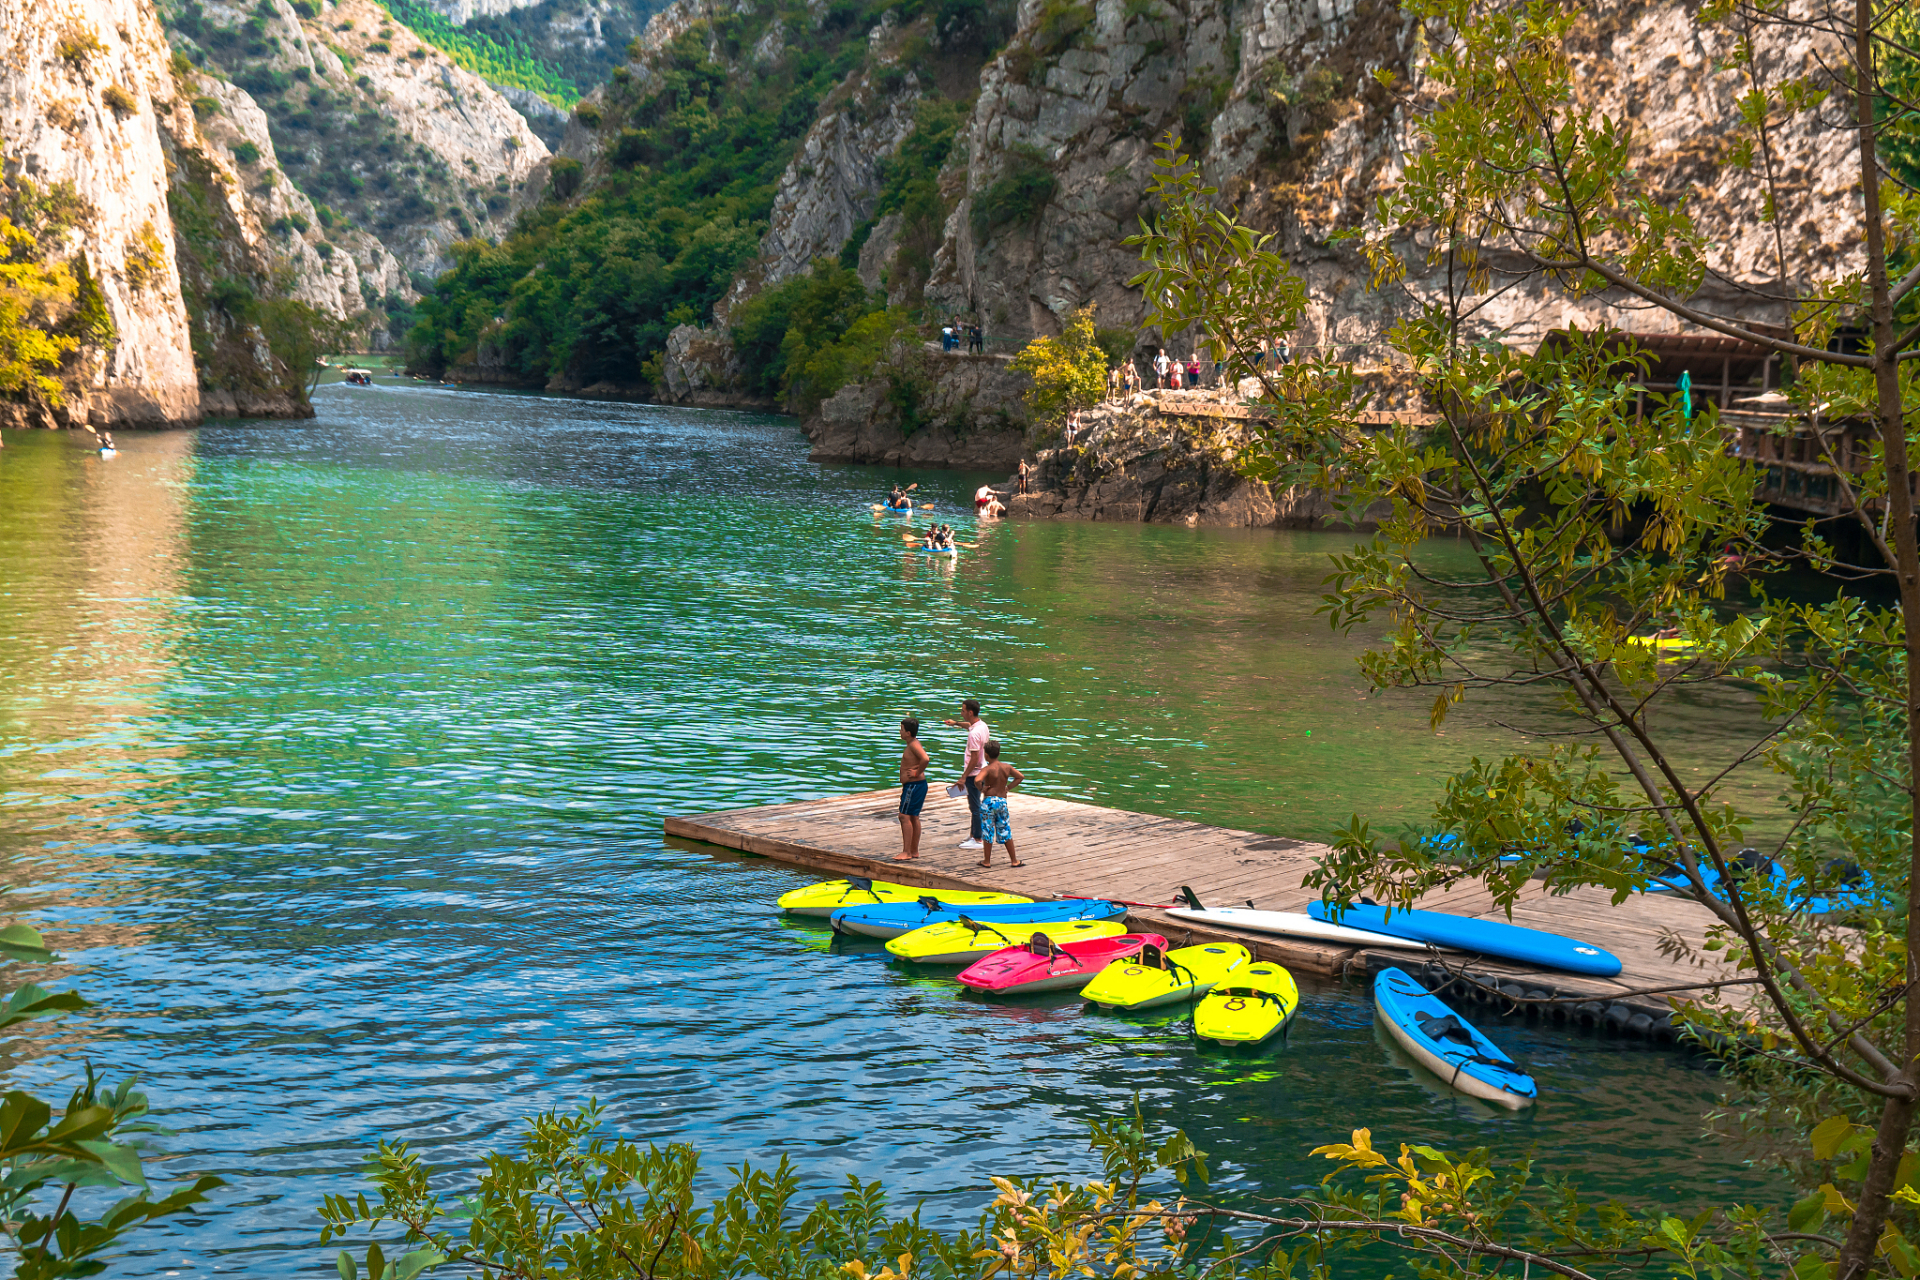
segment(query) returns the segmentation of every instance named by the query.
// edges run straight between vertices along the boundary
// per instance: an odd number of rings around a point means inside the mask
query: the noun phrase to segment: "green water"
[[[1251,1058],[1196,1049],[1179,1017],[1089,1017],[1070,999],[994,1007],[772,912],[772,899],[806,877],[774,864],[662,839],[661,816],[885,786],[898,753],[894,722],[976,696],[1033,791],[1295,836],[1323,836],[1357,811],[1388,827],[1420,817],[1449,767],[1510,740],[1489,722],[1539,709],[1468,705],[1438,738],[1426,731],[1423,697],[1368,698],[1351,660],[1363,638],[1334,635],[1315,611],[1334,536],[1075,524],[999,524],[956,562],[913,555],[866,504],[909,477],[975,540],[965,500],[979,477],[813,466],[790,420],[394,386],[321,389],[318,420],[127,437],[107,461],[65,436],[7,434],[0,472],[0,848],[15,906],[48,929],[101,1011],[13,1043],[13,1078],[53,1089],[81,1059],[142,1075],[170,1127],[168,1172],[215,1171],[234,1184],[204,1217],[159,1231],[122,1274],[330,1275],[313,1213],[320,1195],[345,1188],[377,1136],[404,1136],[445,1164],[465,1166],[531,1110],[602,1097],[619,1132],[700,1143],[715,1163],[791,1155],[813,1187],[879,1175],[947,1222],[976,1210],[986,1174],[1014,1169],[1087,1174],[1081,1122],[1142,1100],[1213,1153],[1228,1190],[1279,1194],[1319,1177],[1302,1153],[1363,1123],[1381,1139],[1541,1150],[1600,1190],[1683,1204],[1717,1191],[1779,1200],[1782,1190],[1698,1134],[1716,1080],[1696,1058],[1517,1021],[1489,1026],[1540,1078],[1542,1105],[1515,1117],[1449,1095],[1379,1043],[1360,987],[1312,986],[1289,1042]],[[1740,693],[1723,690],[1671,713],[1686,750],[1704,754],[1752,719]],[[931,734],[936,761],[958,762],[958,736]]]

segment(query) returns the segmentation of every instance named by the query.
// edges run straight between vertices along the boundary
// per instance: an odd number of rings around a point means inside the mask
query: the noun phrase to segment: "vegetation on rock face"
[[[83,254],[65,255],[68,233],[91,216],[91,209],[70,184],[39,185],[25,178],[0,186],[0,397],[36,408],[59,409],[65,405],[86,353],[109,347],[117,335],[103,297]]]
[[[530,385],[549,381],[637,383],[645,360],[657,357],[677,324],[704,321],[739,269],[755,256],[780,175],[825,94],[861,63],[867,30],[880,12],[849,0],[837,0],[805,43],[766,63],[742,58],[773,22],[803,31],[813,23],[799,3],[695,24],[651,58],[654,75],[613,80],[601,106],[606,168],[573,204],[550,203],[523,216],[517,230],[498,246],[469,243],[455,246],[456,267],[436,285],[409,340],[409,365],[433,373],[477,359],[483,334],[509,374]]]
[[[579,99],[582,87],[558,68],[534,53],[530,45],[513,33],[502,38],[454,24],[429,7],[404,0],[378,0],[393,18],[448,55],[455,63],[496,84],[529,90],[564,109]]]
[[[504,177],[483,178],[453,169],[442,156],[401,130],[373,92],[371,80],[353,75],[350,56],[337,49],[348,66],[344,76],[315,75],[306,65],[286,67],[289,19],[268,0],[260,0],[237,27],[210,18],[198,0],[180,0],[162,12],[176,52],[176,76],[192,92],[194,67],[227,79],[250,94],[266,116],[275,152],[287,178],[315,203],[328,229],[356,227],[387,238],[418,230],[432,235],[447,225],[471,234],[477,221],[504,216],[513,195]],[[306,39],[317,45],[340,34],[318,21],[316,9],[305,17]],[[243,140],[234,146],[235,160],[247,167],[261,159],[257,147]],[[217,100],[203,96],[195,101],[196,116],[210,120],[218,110]]]
[[[953,79],[954,60],[977,60],[1000,8],[976,0],[927,5],[925,0],[836,0],[816,14],[791,1],[696,22],[663,49],[646,53],[648,75],[614,75],[599,102],[582,102],[575,114],[592,113],[604,149],[593,173],[560,161],[551,172],[549,203],[527,213],[500,246],[457,245],[456,265],[421,306],[408,348],[410,366],[432,374],[481,359],[528,385],[636,384],[657,375],[668,335],[680,323],[704,323],[738,271],[756,256],[780,177],[822,100],[865,61],[868,31],[888,12],[911,21],[927,6],[943,35],[938,50],[923,40],[906,50],[900,70],[913,63],[925,85]],[[735,324],[755,347],[746,365],[753,388],[804,405],[826,394],[846,351],[815,361],[876,304],[847,295],[820,311],[838,318],[822,327],[811,320],[818,297],[800,306],[807,291],[845,291],[845,279],[818,271]],[[901,261],[923,281],[943,212],[934,180],[965,110],[956,104],[923,103],[913,138],[885,173],[884,212],[900,211],[916,237]],[[807,39],[789,41],[773,59],[748,56],[776,24]],[[791,342],[770,327],[774,315],[799,315],[806,326]],[[862,329],[869,350],[878,322]]]
[[[948,209],[939,189],[939,176],[968,113],[968,103],[930,96],[915,105],[915,126],[895,155],[883,159],[879,166],[882,188],[873,219],[856,230],[842,254],[843,265],[854,266],[875,221],[896,213],[900,218],[893,257],[887,265],[886,285],[890,294],[899,294],[908,308],[917,308],[923,304],[923,291],[942,238]]]
[[[1033,382],[1024,397],[1036,425],[1050,424],[1072,411],[1090,407],[1103,399],[1111,363],[1094,325],[1094,305],[1090,303],[1074,312],[1058,337],[1037,337],[1013,359],[1013,368],[1030,376]]]

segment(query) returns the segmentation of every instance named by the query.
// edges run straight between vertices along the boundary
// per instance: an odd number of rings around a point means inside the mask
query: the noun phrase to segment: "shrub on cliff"
[[[797,411],[805,412],[844,383],[838,360],[814,363],[821,353],[836,344],[858,320],[879,309],[882,303],[871,296],[855,272],[824,259],[805,274],[794,277],[740,305],[733,314],[732,334],[747,390],[766,396],[779,396]]]
[[[1013,369],[1028,374],[1033,383],[1024,395],[1035,425],[1050,425],[1068,412],[1096,405],[1105,393],[1108,361],[1093,323],[1094,305],[1090,303],[1074,312],[1058,337],[1036,337],[1014,360]]]

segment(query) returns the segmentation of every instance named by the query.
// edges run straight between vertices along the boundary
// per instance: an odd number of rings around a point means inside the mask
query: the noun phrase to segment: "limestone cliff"
[[[167,184],[156,113],[175,98],[167,45],[151,7],[143,0],[0,0],[0,162],[16,202],[28,187],[67,207],[47,251],[68,263],[105,309],[108,326],[98,326],[64,373],[73,390],[66,420],[105,425],[176,425],[199,420],[199,398],[177,268],[168,232]],[[31,406],[8,406],[6,422],[23,423],[45,418]]]
[[[1104,324],[1139,326],[1144,308],[1124,283],[1139,267],[1121,240],[1136,227],[1154,139],[1176,131],[1245,218],[1273,230],[1309,284],[1314,306],[1296,347],[1374,345],[1393,314],[1436,291],[1437,276],[1391,294],[1371,291],[1355,251],[1331,238],[1354,225],[1398,176],[1408,98],[1393,96],[1371,77],[1384,68],[1422,94],[1422,30],[1392,4],[1371,0],[1023,0],[1021,33],[987,71],[966,136],[965,165],[927,296],[946,310],[982,315],[994,342],[1008,349],[1053,331],[1071,310],[1093,300]],[[1693,21],[1695,5],[1609,0],[1588,7],[1575,44],[1576,81],[1586,109],[1634,122],[1649,191],[1665,203],[1684,199],[1733,279],[1764,286],[1773,278],[1774,253],[1757,220],[1764,191],[1750,174],[1723,163],[1730,139],[1721,133],[1746,85]],[[1846,134],[1795,117],[1776,133],[1787,192],[1822,213],[1798,224],[1787,253],[1796,279],[1831,271],[1858,236],[1857,213],[1844,212]],[[1524,344],[1569,321],[1645,326],[1645,312],[1607,296],[1572,302],[1542,285],[1506,293],[1481,317],[1488,327]],[[1709,283],[1700,300],[1736,315],[1777,321],[1777,307],[1721,283]],[[1764,54],[1782,72],[1815,70],[1814,38],[1769,43]],[[1143,346],[1160,344],[1162,334],[1142,332]]]
[[[372,0],[294,6],[283,0],[251,5],[210,0],[185,4],[171,15],[171,38],[209,87],[199,100],[209,135],[228,146],[244,176],[243,190],[266,226],[273,227],[296,274],[314,295],[351,286],[350,311],[413,297],[413,275],[430,277],[445,269],[451,244],[473,236],[496,238],[509,227],[515,199],[548,155],[546,146],[500,92],[395,21]],[[332,282],[295,240],[337,246],[355,230],[378,240],[380,251],[357,255],[354,281],[336,268]]]

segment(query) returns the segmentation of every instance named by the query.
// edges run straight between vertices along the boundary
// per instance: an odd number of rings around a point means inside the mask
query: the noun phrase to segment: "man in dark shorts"
[[[899,806],[899,816],[904,850],[894,860],[913,860],[917,858],[921,831],[921,812],[928,793],[927,770],[929,755],[917,739],[919,724],[915,718],[905,718],[900,723],[900,739],[905,745],[900,763],[901,796]]]

